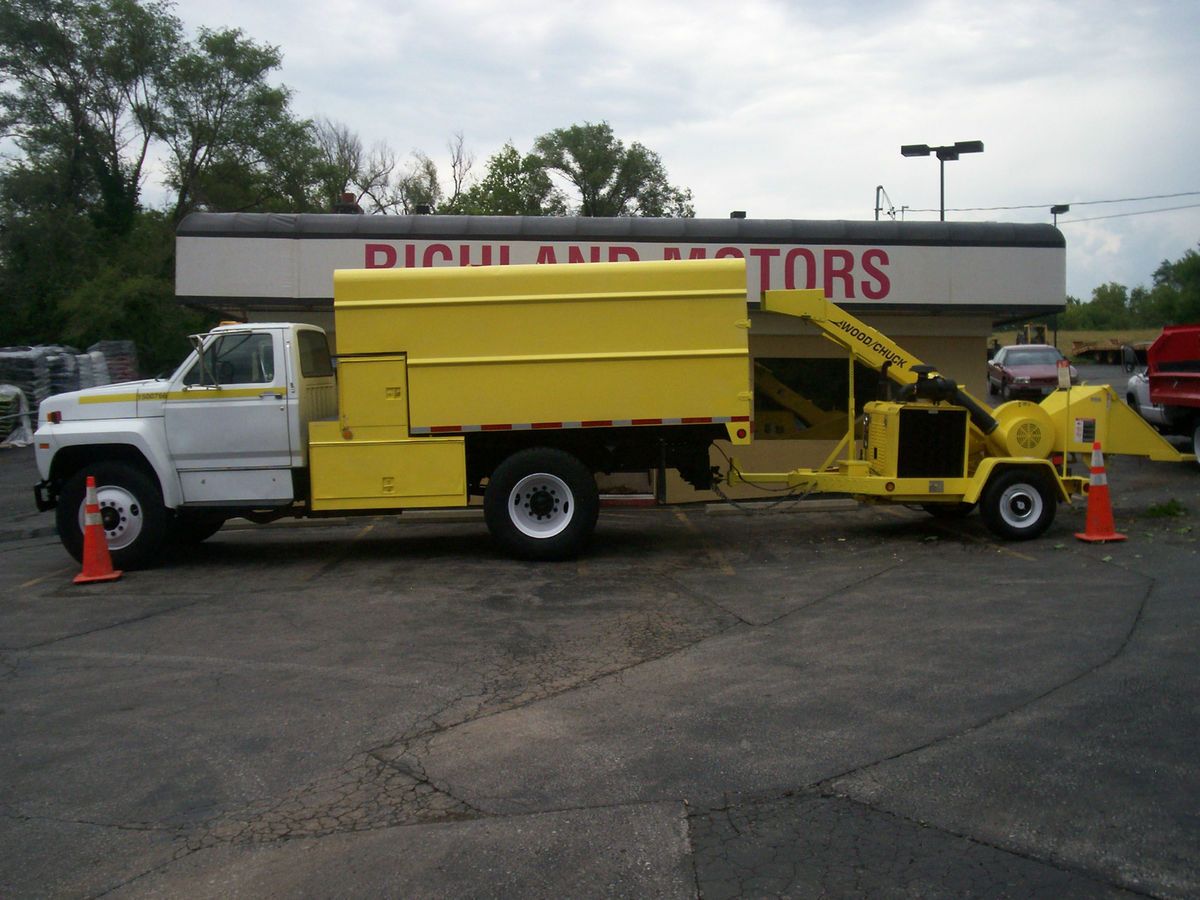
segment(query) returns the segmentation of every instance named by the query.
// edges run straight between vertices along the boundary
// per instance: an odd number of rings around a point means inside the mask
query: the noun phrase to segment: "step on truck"
[[[42,403],[35,443],[40,477],[34,496],[40,509],[54,508],[61,541],[77,559],[81,554],[85,478],[95,475],[104,527],[115,565],[126,569],[155,562],[168,547],[205,540],[233,516],[263,523],[283,517],[373,515],[481,504],[494,541],[513,556],[538,560],[570,559],[588,543],[598,516],[597,473],[674,469],[698,491],[716,487],[709,449],[715,440],[736,447],[750,443],[753,389],[744,259],[549,266],[348,270],[334,273],[336,368],[323,330],[296,323],[233,323],[193,337],[195,348],[170,377],[58,395]],[[764,296],[765,311],[803,318],[881,376],[880,399],[867,404],[860,422],[851,387],[845,435],[822,467],[750,474],[734,460],[722,477],[727,482],[847,494],[865,501],[919,504],[935,514],[961,515],[978,507],[990,530],[1009,540],[1037,537],[1052,522],[1056,505],[1086,492],[1088,479],[1068,473],[1066,458],[1101,439],[1107,452],[1184,459],[1104,387],[1057,390],[1039,404],[1013,400],[993,410],[815,291],[771,291]]]

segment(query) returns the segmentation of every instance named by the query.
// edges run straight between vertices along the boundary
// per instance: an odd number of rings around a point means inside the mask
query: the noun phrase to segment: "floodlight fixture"
[[[983,141],[960,141],[950,145],[932,147],[926,144],[919,144],[901,145],[902,156],[909,157],[936,155],[939,161],[940,199],[940,221],[945,221],[944,162],[959,160],[960,153],[981,153],[984,149]]]

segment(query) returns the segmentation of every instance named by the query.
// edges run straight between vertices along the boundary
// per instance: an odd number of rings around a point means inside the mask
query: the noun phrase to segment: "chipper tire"
[[[573,559],[585,548],[594,530],[599,511],[599,496],[594,476],[577,458],[560,450],[549,448],[530,448],[513,454],[503,461],[492,474],[484,498],[485,521],[495,540],[508,553],[522,559],[547,561]]]
[[[999,537],[1008,540],[1028,540],[1040,536],[1052,523],[1055,516],[1058,498],[1054,487],[1043,473],[1024,469],[1006,469],[993,474],[983,492],[979,504],[980,514],[989,530]]]

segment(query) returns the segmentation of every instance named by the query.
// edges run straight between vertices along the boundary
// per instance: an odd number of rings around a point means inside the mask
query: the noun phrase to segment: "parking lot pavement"
[[[711,515],[702,507],[604,511],[593,551],[575,563],[536,566],[497,556],[481,523],[366,518],[313,527],[227,528],[194,552],[107,585],[72,586],[75,566],[50,534],[51,515],[31,513],[29,454],[0,452],[0,500],[12,513],[0,537],[0,896],[214,896],[278,894],[436,896],[1111,896],[1200,894],[1198,607],[1200,467],[1109,459],[1109,478],[1122,545],[1077,543],[1085,510],[1063,507],[1049,533],[1033,543],[998,544],[974,517],[950,524],[904,508],[827,508],[781,514]]]

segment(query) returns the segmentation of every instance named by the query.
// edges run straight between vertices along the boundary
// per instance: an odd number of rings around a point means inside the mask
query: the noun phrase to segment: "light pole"
[[[1058,204],[1051,207],[1050,211],[1053,217],[1053,223],[1056,228],[1057,225],[1057,215],[1069,212],[1070,208],[1070,204]]]
[[[958,160],[960,154],[967,153],[979,153],[984,151],[983,141],[961,141],[951,145],[932,147],[926,144],[902,145],[901,150],[902,155],[906,157],[928,156],[933,152],[939,160],[940,188],[940,221],[945,221],[944,162]]]

